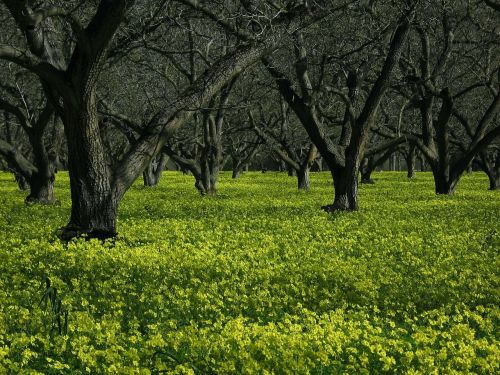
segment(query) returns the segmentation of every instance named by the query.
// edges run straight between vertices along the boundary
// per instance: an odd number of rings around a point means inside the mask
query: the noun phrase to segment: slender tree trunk
[[[240,161],[234,158],[233,157],[232,170],[232,178],[235,179],[239,178],[242,172],[243,166]]]
[[[424,156],[422,154],[419,158],[420,164],[420,170],[421,172],[425,172],[426,170],[426,161]]]
[[[489,181],[489,190],[500,190],[500,150],[496,150],[492,155],[489,155],[485,152],[480,153],[480,158],[478,159],[478,163],[482,170],[487,174]]]
[[[219,154],[217,150],[217,146],[211,142],[207,145],[205,145],[205,150],[203,151],[203,155],[201,159],[201,180],[197,187],[202,195],[210,195],[208,196],[216,195],[217,191],[217,182],[220,170],[219,158]]]
[[[416,155],[417,157],[416,151],[416,147],[414,146],[410,146],[408,154],[406,155],[407,173],[407,177],[410,179],[415,178],[415,173]]]
[[[373,159],[371,158],[364,158],[361,164],[360,170],[361,174],[361,183],[364,184],[373,184],[375,183],[373,179],[371,177],[371,173],[373,172],[373,168],[372,163],[373,165]]]
[[[49,159],[48,154],[43,141],[43,133],[38,133],[34,131],[32,134],[29,134],[31,146],[33,147],[34,161],[37,171],[32,174],[29,181],[30,189],[30,193],[26,199],[27,203],[53,204],[55,201],[54,189],[55,173],[53,163]]]
[[[373,170],[370,168],[369,168],[364,171],[361,172],[361,181],[359,181],[363,184],[373,184],[376,182],[371,178],[371,174]]]
[[[313,144],[311,144],[305,159],[304,159],[300,165],[300,168],[296,170],[297,175],[298,179],[298,190],[309,190],[310,186],[310,170],[314,163],[317,157],[318,153],[317,147]]]
[[[29,183],[23,175],[19,173],[15,172],[14,175],[14,176],[19,188],[21,191],[25,191],[29,189],[30,187]]]
[[[102,239],[116,236],[116,219],[119,201],[122,193],[113,191],[111,183],[111,173],[105,157],[103,145],[99,129],[94,90],[90,89],[80,100],[77,106],[65,104],[63,120],[68,143],[68,160],[72,205],[71,216],[68,225],[63,229],[62,238],[67,239],[83,234]]]
[[[159,158],[160,159],[155,158],[151,161],[143,172],[143,178],[144,186],[149,187],[153,187],[158,185],[161,178],[162,173],[165,168],[166,164],[168,161],[168,157],[162,153]]]

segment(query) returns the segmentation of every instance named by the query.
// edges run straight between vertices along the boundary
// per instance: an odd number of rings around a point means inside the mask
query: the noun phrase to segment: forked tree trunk
[[[217,139],[212,139],[205,146],[201,160],[201,183],[197,185],[197,187],[201,194],[204,195],[212,196],[217,194],[217,182],[220,170],[220,153],[219,149],[220,145]]]
[[[166,164],[168,161],[168,157],[162,153],[159,158],[160,159],[155,158],[151,161],[143,172],[143,178],[144,186],[149,187],[153,187],[158,185],[161,178],[162,173],[165,168]]]

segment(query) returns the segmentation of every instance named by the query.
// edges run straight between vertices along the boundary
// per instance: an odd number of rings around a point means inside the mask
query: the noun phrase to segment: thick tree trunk
[[[357,168],[351,168],[347,167],[341,169],[340,173],[335,173],[334,182],[335,194],[333,208],[337,210],[352,211],[358,210],[358,172]]]
[[[333,205],[324,206],[322,207],[326,212],[343,211],[358,211],[358,168],[356,164],[349,163],[344,167],[337,166],[332,169],[332,174],[334,185],[334,201]]]
[[[488,174],[489,182],[489,190],[499,190],[500,188],[500,171],[499,171],[495,174]]]
[[[439,195],[453,195],[455,191],[456,187],[458,183],[459,177],[450,177],[447,173],[443,173],[442,168],[439,168],[439,166],[433,166],[432,169],[434,179],[435,187],[435,193]]]
[[[123,193],[114,191],[111,185],[111,173],[105,157],[104,150],[99,130],[94,89],[80,99],[79,107],[71,106],[66,103],[63,120],[68,144],[68,160],[72,205],[70,221],[63,230],[62,238],[67,239],[84,234],[88,236],[104,239],[116,236],[116,219],[119,201]]]
[[[303,166],[297,171],[298,185],[298,189],[301,190],[309,190],[310,188],[310,170],[309,166]]]
[[[54,187],[54,174],[47,176],[43,174],[38,173],[34,173],[30,180],[30,193],[26,199],[26,203],[31,203],[52,204],[55,202]]]

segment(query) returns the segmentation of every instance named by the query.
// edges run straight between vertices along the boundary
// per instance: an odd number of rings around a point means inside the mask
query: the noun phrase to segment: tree
[[[0,98],[0,111],[4,111],[5,125],[5,138],[0,137],[0,154],[6,159],[9,166],[14,173],[21,189],[29,188],[30,192],[26,199],[27,203],[36,203],[51,204],[55,202],[54,189],[53,185],[55,178],[57,154],[59,141],[53,138],[48,143],[46,135],[49,125],[54,117],[54,110],[51,104],[45,101],[43,96],[39,98],[34,98],[21,88],[24,84],[18,82],[13,86],[6,84],[1,85],[2,98]],[[22,138],[14,136],[13,123],[12,119],[16,119],[18,128],[24,132],[27,147],[23,150],[19,142]],[[33,89],[31,95],[41,94],[28,77],[25,83]],[[38,109],[36,102],[41,103]],[[54,127],[59,125],[54,121]],[[56,137],[61,136],[56,131]]]
[[[321,106],[315,101],[315,87],[320,87],[323,79],[323,68],[320,69],[319,85],[313,85],[309,73],[308,57],[302,35],[297,33],[295,39],[295,76],[300,90],[300,94],[295,90],[291,79],[278,69],[271,59],[264,59],[264,63],[277,85],[283,97],[293,110],[306,130],[311,140],[321,154],[332,174],[335,192],[334,203],[323,207],[327,212],[338,210],[358,210],[358,175],[360,163],[365,153],[365,147],[370,130],[377,115],[380,103],[389,84],[391,76],[397,65],[410,29],[410,25],[416,9],[413,4],[396,23],[388,51],[385,55],[384,63],[373,84],[359,112],[355,108],[355,100],[358,96],[359,85],[362,80],[359,73],[352,68],[347,75],[346,82],[348,89],[347,94],[340,90],[333,88],[329,88],[329,92],[339,96],[345,104],[345,113],[342,125],[342,131],[337,145],[331,140],[331,134],[325,128],[321,114]],[[328,59],[326,57],[322,59],[324,65]]]
[[[303,5],[294,6],[276,11],[270,23],[254,34],[246,30],[237,31],[238,38],[246,43],[238,43],[223,55],[159,113],[142,132],[137,141],[117,164],[111,168],[107,162],[106,151],[100,133],[97,106],[97,86],[110,48],[116,34],[127,13],[133,10],[139,10],[131,0],[99,1],[96,7],[91,4],[71,9],[70,4],[49,8],[33,7],[28,3],[11,0],[3,0],[21,32],[25,35],[29,51],[5,45],[0,47],[0,58],[14,62],[38,75],[52,104],[63,120],[68,146],[68,158],[72,203],[71,218],[62,233],[63,238],[69,238],[81,234],[102,238],[116,236],[116,217],[120,200],[136,178],[142,173],[152,158],[159,153],[170,136],[193,116],[193,111],[202,107],[232,79],[270,50],[276,47],[282,35],[315,19]],[[45,27],[54,17],[62,17],[71,27],[71,33],[66,35],[63,22],[60,29],[69,42],[74,38],[74,43],[66,43],[69,47],[68,59],[64,59],[65,50],[56,48],[50,41],[50,36]],[[149,12],[154,20],[162,11],[167,1],[162,1]],[[226,22],[216,21],[217,26],[232,31],[239,30]],[[213,15],[197,3],[193,3],[195,9],[206,15]],[[140,32],[136,39],[141,39],[145,33]],[[89,19],[87,25],[83,26],[85,19]]]
[[[420,43],[420,53],[417,57],[409,56],[402,61],[407,70],[408,87],[412,92],[408,96],[421,115],[421,133],[415,139],[415,144],[425,157],[432,170],[436,194],[453,194],[461,176],[478,154],[500,135],[500,126],[492,125],[500,107],[500,96],[498,84],[498,68],[492,69],[488,54],[484,55],[484,50],[489,50],[491,58],[493,40],[492,32],[481,27],[471,20],[472,16],[464,5],[459,2],[452,9],[436,7],[430,10],[437,13],[437,17],[425,17],[416,29]],[[492,22],[492,16],[479,9],[480,16],[488,21]],[[462,48],[463,43],[473,46],[470,50]],[[440,18],[441,22],[434,24],[433,21]],[[431,46],[435,46],[440,51],[434,51]],[[458,39],[457,34],[465,39]],[[472,70],[471,74],[463,73]],[[441,33],[435,33],[436,28]],[[436,39],[431,43],[431,37]],[[421,62],[415,65],[414,61]]]

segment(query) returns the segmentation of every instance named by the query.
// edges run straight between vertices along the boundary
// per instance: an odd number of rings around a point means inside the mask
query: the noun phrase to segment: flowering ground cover
[[[487,178],[481,173],[464,176],[454,197],[434,195],[431,174],[420,173],[415,180],[407,180],[403,174],[386,172],[374,174],[377,184],[360,187],[360,212],[327,215],[319,207],[332,201],[332,187],[330,174],[313,174],[311,192],[297,192],[295,179],[279,173],[248,173],[234,181],[224,172],[216,198],[201,198],[193,187],[193,177],[167,171],[157,188],[145,188],[136,183],[121,204],[118,225],[119,239],[108,243],[80,240],[66,244],[59,241],[54,232],[68,221],[70,204],[68,175],[59,173],[56,185],[58,206],[25,206],[25,193],[19,191],[10,174],[0,174],[0,372],[37,374],[84,373],[150,374],[161,373],[271,374],[404,373],[421,374],[444,373],[499,373],[500,356],[499,342],[500,192],[487,191]]]

